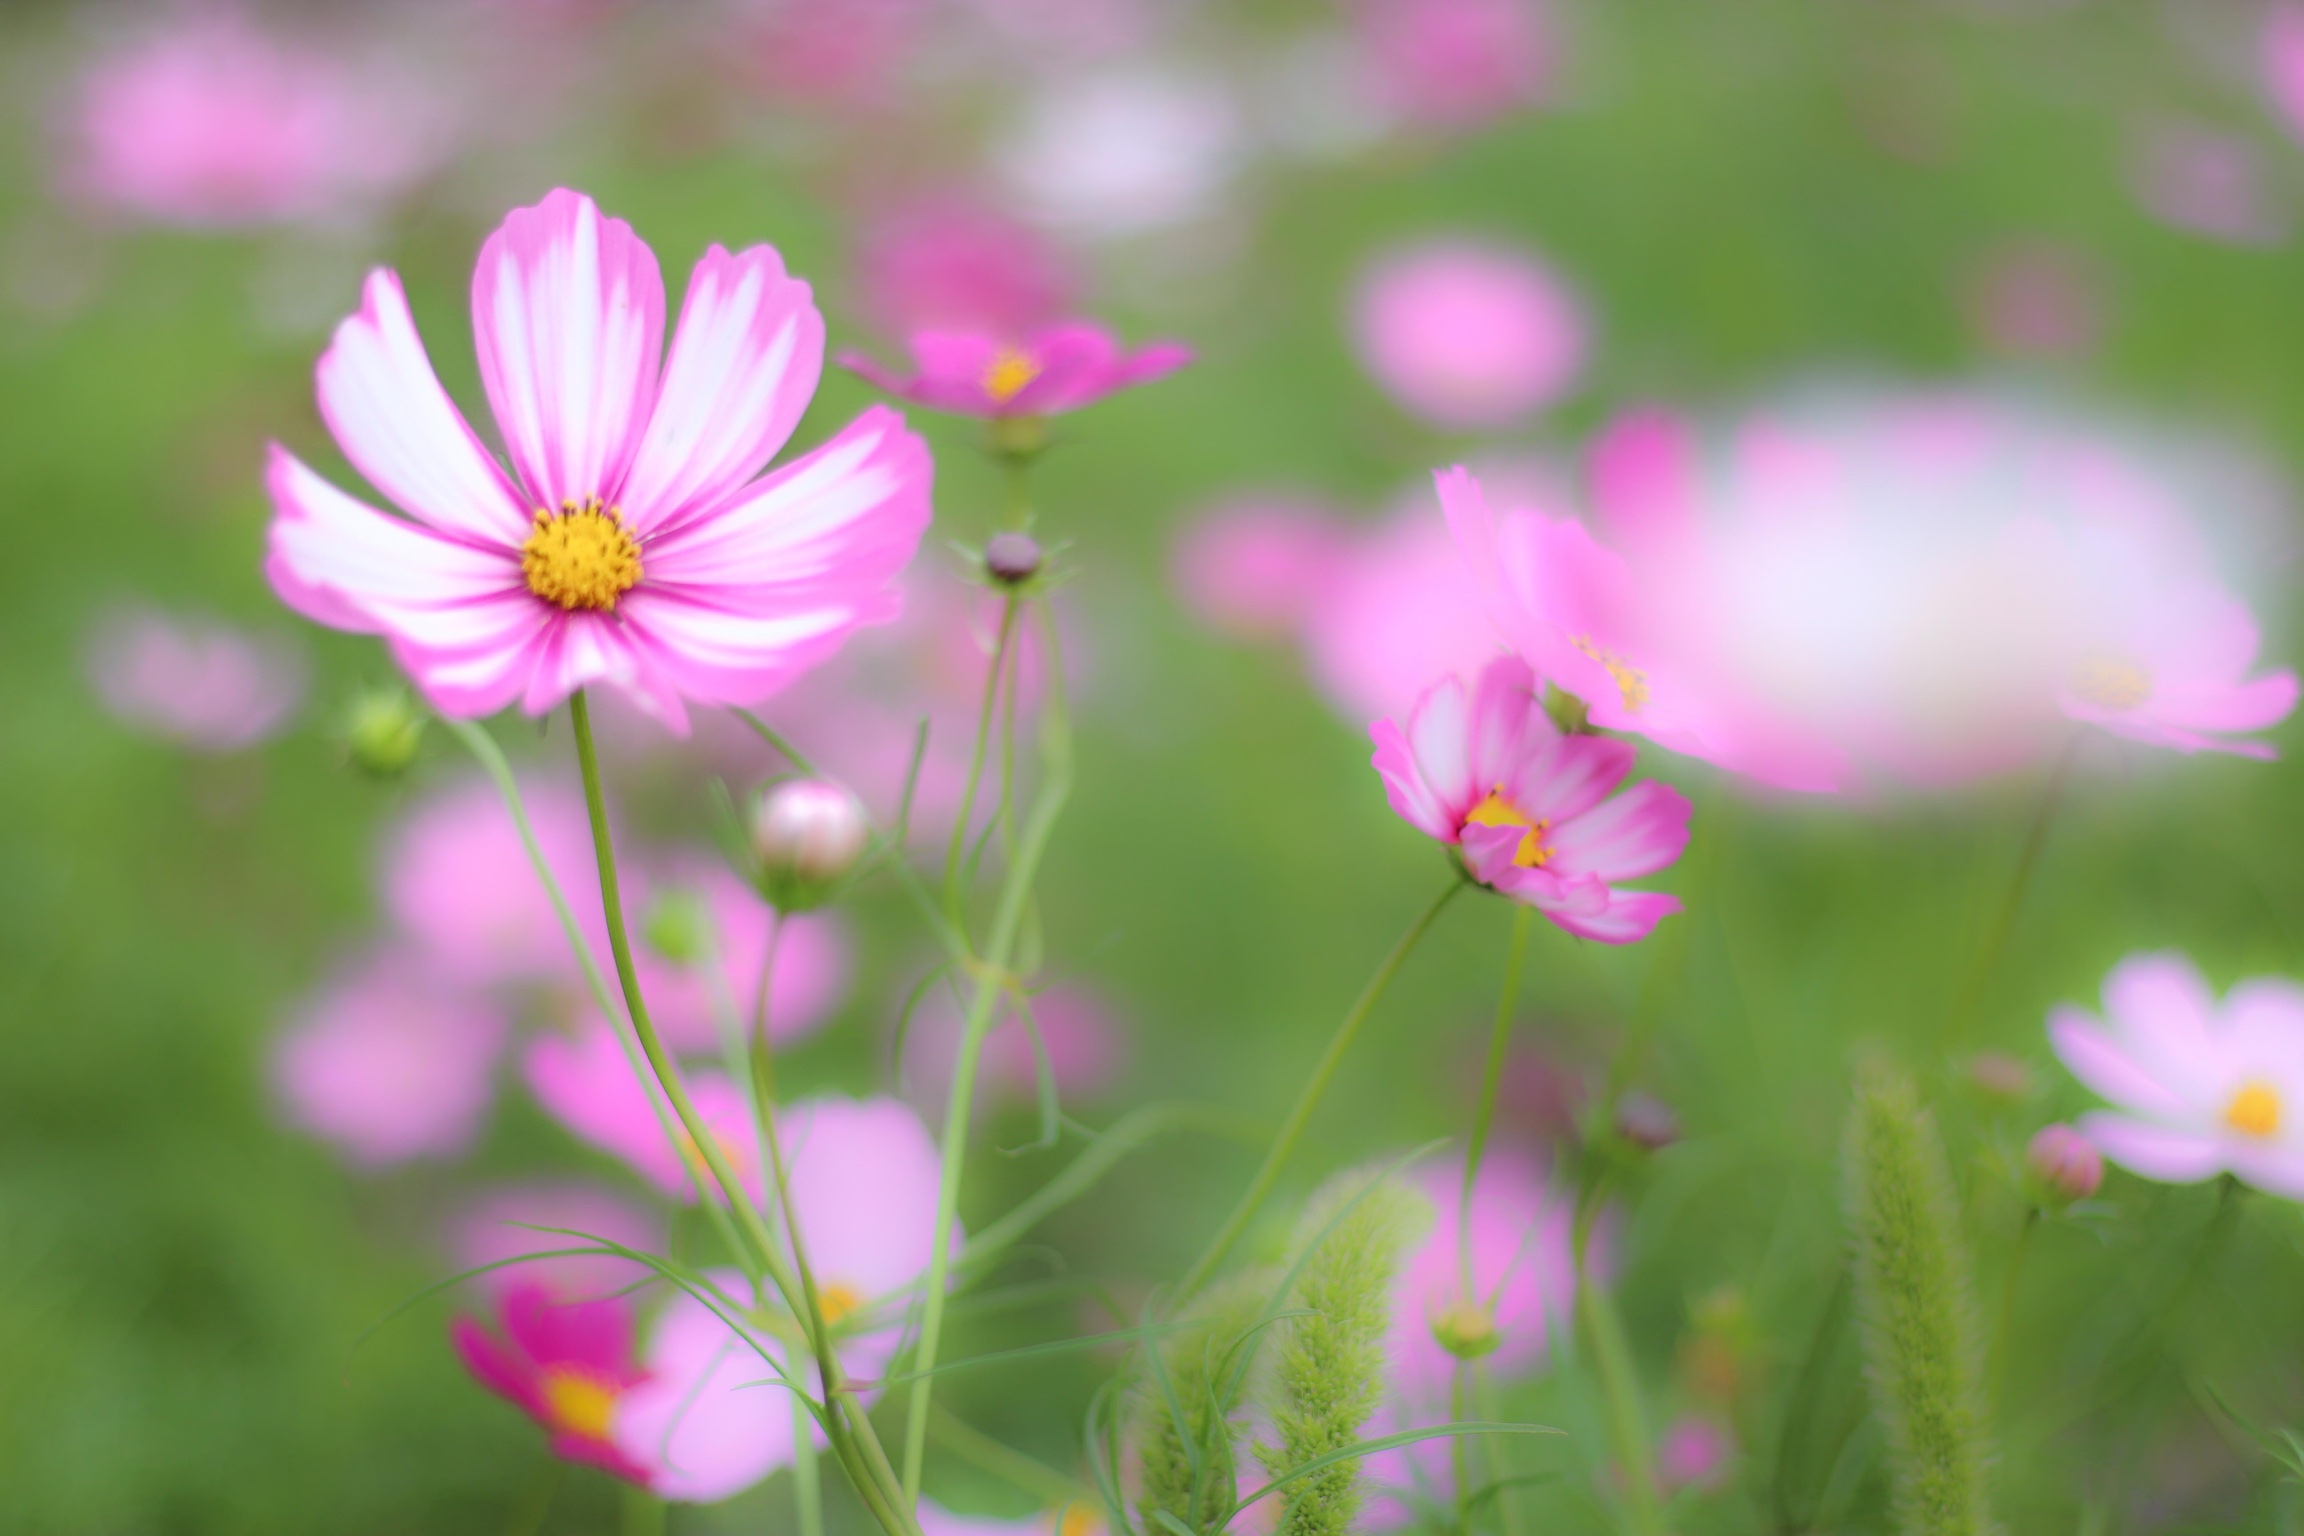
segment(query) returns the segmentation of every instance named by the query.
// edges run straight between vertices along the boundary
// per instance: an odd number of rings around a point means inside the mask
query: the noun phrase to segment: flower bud
[[[759,799],[752,820],[752,839],[768,899],[782,911],[802,910],[822,900],[828,888],[852,867],[864,849],[868,832],[863,809],[847,789],[822,780],[792,780],[774,786]]]
[[[1449,1303],[1431,1319],[1431,1328],[1435,1340],[1453,1356],[1467,1361],[1489,1355],[1501,1345],[1502,1335],[1492,1314],[1476,1302],[1460,1300]]]
[[[702,964],[713,946],[713,923],[708,904],[698,892],[675,889],[656,899],[642,920],[642,934],[646,943],[659,954],[678,965],[691,966]]]
[[[379,779],[396,778],[411,766],[420,748],[426,717],[404,689],[394,686],[366,689],[353,699],[343,719],[343,739],[353,764],[364,773]]]
[[[1013,587],[1029,579],[1041,569],[1042,551],[1036,541],[1028,534],[1011,531],[997,534],[990,539],[984,550],[984,563],[987,574],[997,583]]]
[[[2035,1196],[2043,1205],[2059,1207],[2093,1196],[2101,1186],[2104,1165],[2100,1150],[2079,1131],[2064,1123],[2052,1123],[2035,1134],[2026,1151],[2026,1164]]]
[[[1986,1052],[1976,1056],[1968,1063],[1968,1078],[1973,1089],[1987,1100],[2004,1107],[2012,1107],[2030,1097],[2032,1087],[2030,1070],[2023,1061],[2006,1053]]]
[[[1617,1102],[1614,1119],[1616,1133],[1627,1142],[1651,1152],[1658,1151],[1680,1140],[1680,1129],[1676,1114],[1667,1104],[1651,1095],[1635,1091],[1623,1095]]]

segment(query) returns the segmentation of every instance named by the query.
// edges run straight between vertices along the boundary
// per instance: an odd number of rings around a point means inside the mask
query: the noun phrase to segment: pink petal
[[[924,1125],[912,1108],[891,1097],[858,1101],[828,1096],[795,1106],[783,1119],[791,1200],[819,1282],[845,1281],[870,1299],[909,1286],[927,1268],[932,1251],[942,1161]]]
[[[2266,1192],[2292,1199],[2304,1199],[2304,1149],[2291,1144],[2266,1145],[2234,1138],[2225,1147],[2224,1158],[2231,1171],[2247,1184]]]
[[[2053,1013],[2048,1026],[2051,1045],[2059,1059],[2083,1085],[2115,1105],[2164,1120],[2183,1120],[2197,1113],[2194,1104],[2159,1080],[2081,1010],[2064,1008]]]
[[[341,323],[316,372],[319,409],[347,457],[385,497],[440,531],[491,546],[517,548],[527,536],[531,513],[437,380],[417,332],[400,282],[395,273],[379,268],[366,279],[361,310]]]
[[[1686,797],[1667,785],[1648,780],[1607,801],[1595,809],[1555,826],[1546,836],[1555,853],[1551,866],[1565,876],[1592,874],[1611,882],[1635,878],[1663,869],[1677,859],[1686,847],[1691,806]]]
[[[1472,776],[1473,766],[1468,755],[1469,703],[1463,681],[1451,674],[1428,688],[1412,710],[1406,734],[1420,778],[1451,812],[1451,821],[1477,803],[1490,787],[1477,784]]]
[[[1515,825],[1486,825],[1467,823],[1459,832],[1456,839],[1466,867],[1477,881],[1502,889],[1510,885],[1519,876],[1513,860],[1526,835],[1526,829]]]
[[[1679,900],[1667,894],[1634,891],[1611,891],[1606,907],[1597,913],[1540,908],[1554,923],[1572,934],[1599,942],[1614,944],[1632,943],[1646,937],[1663,917],[1683,910]]]
[[[457,1317],[451,1324],[451,1342],[468,1370],[482,1386],[540,1420],[545,1408],[535,1388],[535,1366],[510,1348],[494,1334],[469,1317]]]
[[[778,252],[760,245],[734,256],[714,245],[694,268],[655,405],[621,496],[627,517],[642,535],[718,501],[760,471],[785,443],[814,394],[823,368],[824,326],[807,283],[787,276]]]
[[[1417,768],[1406,737],[1394,722],[1382,719],[1369,729],[1376,747],[1371,760],[1382,781],[1388,801],[1395,813],[1419,830],[1444,842],[1456,837],[1455,816],[1428,785]]]
[[[1530,817],[1545,821],[1555,828],[1563,828],[1594,809],[1623,781],[1634,765],[1638,754],[1631,743],[1597,736],[1579,735],[1556,738],[1549,747],[1518,767],[1509,787],[1515,801]]]
[[[2208,1179],[2223,1169],[2223,1155],[2217,1138],[2209,1135],[2148,1124],[2098,1110],[2080,1118],[2079,1129],[2096,1144],[2108,1159],[2142,1176],[2163,1182],[2190,1183]]]
[[[530,497],[547,508],[595,497],[614,503],[656,398],[664,315],[664,292],[655,256],[624,221],[604,218],[591,198],[560,188],[537,205],[512,212],[482,248],[473,283],[474,328],[482,377],[492,408]]]
[[[1473,788],[1485,792],[1508,786],[1520,761],[1527,755],[1527,743],[1555,734],[1536,697],[1537,681],[1525,662],[1511,655],[1492,659],[1477,675],[1470,706],[1465,750]],[[1522,808],[1538,814],[1521,801]]]
[[[712,1503],[744,1490],[793,1458],[795,1447],[792,1395],[765,1354],[783,1353],[767,1339],[742,1336],[713,1308],[683,1290],[666,1307],[645,1352],[650,1378],[621,1396],[612,1430],[618,1448],[653,1473],[651,1485],[667,1499]],[[740,1273],[715,1270],[704,1277],[731,1298],[748,1298],[752,1292]]]

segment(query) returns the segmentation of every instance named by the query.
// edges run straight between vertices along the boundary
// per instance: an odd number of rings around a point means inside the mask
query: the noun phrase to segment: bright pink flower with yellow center
[[[1688,842],[1689,801],[1669,786],[1649,781],[1614,794],[1636,760],[1635,748],[1619,740],[1560,731],[1539,702],[1537,679],[1524,661],[1508,656],[1489,663],[1469,690],[1458,676],[1445,677],[1419,700],[1405,731],[1389,719],[1373,726],[1374,764],[1394,810],[1422,832],[1456,847],[1471,878],[1533,906],[1566,931],[1603,942],[1626,943],[1644,937],[1681,903],[1666,894],[1618,889],[1618,883],[1657,872],[1675,861]]]
[[[649,1377],[634,1359],[631,1304],[620,1299],[560,1301],[547,1287],[531,1284],[508,1289],[501,1301],[498,1333],[462,1316],[452,1326],[452,1338],[468,1369],[481,1384],[521,1409],[548,1431],[552,1452],[562,1458],[595,1466],[644,1487],[654,1483],[653,1470],[618,1447],[613,1435],[618,1405],[626,1393]]]
[[[2195,967],[2179,954],[2131,955],[2105,981],[2103,1022],[2075,1007],[2058,1008],[2049,1019],[2049,1035],[2057,1055],[2080,1081],[2116,1107],[2083,1116],[2078,1127],[2107,1158],[2147,1178],[2174,1183],[2201,1181],[2226,1172],[2269,1192],[2304,1200],[2304,988],[2281,979],[2259,978],[2239,983],[2219,1003]]]
[[[1077,410],[1120,390],[1162,378],[1192,361],[1191,350],[1177,343],[1155,343],[1128,354],[1106,329],[1078,322],[1047,327],[1016,341],[984,333],[920,331],[909,339],[915,373],[903,376],[859,352],[842,353],[838,363],[890,393],[929,409],[985,418],[1042,417]]]
[[[655,256],[625,222],[604,217],[589,198],[564,189],[510,215],[481,251],[472,303],[482,382],[512,459],[510,474],[488,452],[434,376],[396,275],[379,269],[318,366],[318,403],[344,455],[409,518],[390,517],[340,492],[276,445],[267,480],[276,509],[266,573],[289,606],[330,627],[382,635],[428,699],[448,715],[482,716],[514,703],[542,715],[582,686],[611,682],[676,731],[686,731],[685,703],[753,705],[832,653],[855,628],[895,617],[899,577],[929,520],[930,457],[896,412],[874,407],[821,447],[762,477],[813,396],[822,366],[823,324],[807,284],[788,276],[774,248],[709,249],[694,271],[668,356],[663,354],[664,291]]]

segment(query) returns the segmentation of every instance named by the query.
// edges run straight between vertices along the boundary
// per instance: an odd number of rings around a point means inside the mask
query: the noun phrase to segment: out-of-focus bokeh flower
[[[2038,1198],[2055,1207],[2092,1197],[2100,1187],[2103,1174],[2102,1152],[2082,1133],[2069,1125],[2057,1123],[2043,1127],[2027,1144],[2024,1164]]]
[[[563,1459],[594,1466],[633,1483],[649,1487],[655,1479],[649,1464],[622,1451],[611,1436],[621,1400],[648,1375],[633,1359],[631,1303],[622,1299],[567,1300],[538,1285],[519,1285],[500,1296],[495,1331],[467,1316],[452,1324],[452,1339],[469,1372],[485,1387],[515,1405],[549,1432],[552,1452]]]
[[[1352,329],[1355,348],[1368,375],[1403,409],[1437,427],[1459,432],[1513,427],[1565,394],[1581,372],[1587,353],[1589,325],[1581,303],[1546,265],[1528,253],[1490,244],[1448,238],[1382,256],[1364,275],[1353,300]]]
[[[902,375],[860,352],[842,353],[839,363],[895,396],[930,409],[986,418],[1041,417],[1077,410],[1120,390],[1160,379],[1191,362],[1191,350],[1175,342],[1157,342],[1128,353],[1108,330],[1074,321],[1011,339],[988,333],[920,332],[908,339],[915,371]]]
[[[937,8],[930,0],[738,0],[727,26],[739,66],[761,93],[780,105],[798,104],[832,108],[869,109],[888,105],[899,97],[903,69]]]
[[[1628,743],[1595,735],[1562,733],[1536,694],[1540,683],[1525,662],[1513,656],[1489,662],[1469,689],[1457,675],[1440,680],[1419,701],[1404,730],[1389,718],[1372,727],[1373,761],[1393,810],[1417,829],[1456,848],[1471,877],[1534,908],[1569,933],[1607,943],[1636,942],[1681,904],[1672,896],[1620,888],[1620,883],[1654,873],[1674,863],[1687,844],[1690,804],[1676,789],[1651,780],[1614,794],[1635,763],[1636,752]]]
[[[108,613],[90,639],[85,662],[98,698],[113,717],[137,729],[200,751],[223,753],[245,749],[278,732],[303,697],[306,675],[302,658],[281,643],[216,622],[174,617],[156,608],[141,606]]]
[[[1104,238],[1134,235],[1194,220],[1214,211],[1243,154],[1240,112],[1222,81],[1211,75],[1158,65],[1128,66],[1062,74],[1045,84],[995,153],[999,169],[1033,214],[1054,226]]]
[[[1058,1093],[1066,1100],[1093,1098],[1112,1087],[1128,1056],[1126,1034],[1107,1003],[1082,985],[1058,985],[1046,988],[1032,997],[1032,1012]],[[937,985],[915,1009],[904,1044],[903,1066],[909,1092],[934,1118],[942,1117],[964,1027],[964,997],[955,997],[950,985]],[[986,1036],[979,1059],[978,1094],[1029,1102],[1037,1092],[1039,1065],[1029,1029],[1011,1002],[1005,1000]]]
[[[1997,354],[2015,358],[2067,358],[2083,355],[2095,345],[2104,329],[2105,303],[2100,275],[2081,251],[2049,241],[2029,240],[2009,243],[1987,253],[1970,274],[1963,301],[1973,329],[1982,343]]]
[[[2130,177],[2135,196],[2147,213],[2174,228],[2234,245],[2268,245],[2283,239],[2292,220],[2284,203],[2277,200],[2260,149],[2251,141],[2195,123],[2163,120],[2140,128],[2131,152]]]
[[[1656,1470],[1660,1484],[1666,1492],[1717,1487],[1724,1479],[1736,1453],[1735,1439],[1726,1426],[1704,1414],[1685,1414],[1670,1422],[1657,1447]]]
[[[643,1081],[609,1023],[599,1020],[573,1033],[542,1033],[526,1047],[522,1073],[539,1104],[575,1136],[622,1159],[662,1195],[693,1203],[703,1191],[719,1202],[718,1182],[652,1078]],[[756,1201],[765,1187],[749,1092],[717,1071],[689,1070],[682,1073],[690,1101],[719,1152]]]
[[[1554,84],[1560,49],[1557,26],[1541,0],[1354,0],[1350,7],[1369,90],[1379,108],[1414,126],[1445,131],[1469,131],[1540,100]]]
[[[190,7],[156,19],[93,59],[75,84],[65,107],[62,183],[76,197],[129,216],[170,224],[210,228],[340,218],[361,212],[426,173],[446,146],[435,105],[414,79],[265,31],[236,5]]]
[[[450,1229],[451,1250],[458,1265],[467,1270],[493,1265],[474,1278],[477,1286],[501,1301],[516,1289],[540,1287],[561,1300],[585,1301],[608,1298],[651,1278],[655,1272],[638,1261],[606,1253],[566,1253],[595,1239],[643,1252],[661,1251],[664,1223],[628,1200],[595,1185],[571,1181],[551,1181],[496,1187],[476,1196],[455,1218]]]
[[[2304,141],[2304,5],[2294,0],[2278,0],[2266,9],[2258,42],[2264,87],[2282,124],[2291,136]]]
[[[448,976],[472,986],[567,977],[575,966],[568,939],[514,822],[493,784],[476,777],[435,793],[414,807],[391,834],[382,877],[385,903],[395,924]],[[598,924],[600,908],[597,871],[586,808],[574,789],[550,780],[522,784],[522,802],[540,851],[579,924]]]
[[[435,983],[420,954],[389,946],[359,960],[306,1004],[273,1048],[274,1085],[292,1122],[332,1143],[360,1167],[380,1167],[416,1158],[453,1156],[470,1147],[493,1096],[492,1075],[507,1036],[507,1018],[487,1001]]]
[[[1292,636],[1305,623],[1330,586],[1349,545],[1337,516],[1317,504],[1282,498],[1254,498],[1227,502],[1204,514],[1186,529],[1176,544],[1171,567],[1179,594],[1195,618],[1217,633],[1236,639],[1269,640]]]
[[[897,579],[930,519],[928,450],[893,411],[869,409],[829,442],[759,479],[816,392],[824,328],[806,284],[787,276],[774,248],[709,249],[693,273],[668,358],[663,357],[664,293],[654,254],[624,221],[604,217],[590,198],[562,189],[508,217],[483,248],[474,277],[476,336],[485,390],[517,471],[517,488],[465,422],[433,374],[396,275],[372,273],[361,311],[343,323],[317,370],[320,406],[348,459],[411,518],[383,514],[337,490],[276,445],[267,479],[276,509],[266,570],[283,601],[320,624],[388,636],[394,655],[434,705],[450,715],[487,715],[512,704],[541,715],[587,684],[610,683],[683,735],[687,702],[754,704],[832,654],[855,628],[894,617]]]
[[[879,209],[864,221],[855,262],[855,286],[863,315],[883,334],[899,338],[923,331],[1025,335],[1058,321],[1071,311],[1079,284],[1062,250],[1043,233],[986,203],[955,191],[929,193]]]
[[[2078,1128],[2108,1159],[2146,1178],[2173,1183],[2197,1182],[2227,1172],[2269,1193],[2304,1199],[2304,989],[2284,979],[2260,978],[2238,983],[2219,1002],[2191,961],[2173,952],[2133,955],[2115,967],[2105,981],[2102,1019],[2069,1005],[2050,1014],[2050,1043],[2075,1078],[2116,1107],[2087,1113]]]

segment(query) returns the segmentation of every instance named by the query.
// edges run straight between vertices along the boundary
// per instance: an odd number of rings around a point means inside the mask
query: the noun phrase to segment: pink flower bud
[[[752,821],[753,842],[772,901],[789,911],[813,904],[826,886],[846,873],[863,851],[868,831],[862,807],[847,789],[822,780],[793,780],[775,786],[759,799]]]
[[[2061,1206],[2093,1196],[2100,1187],[2103,1175],[2102,1153],[2081,1133],[2067,1124],[2055,1123],[2042,1128],[2030,1141],[2025,1162],[2042,1202]]]

